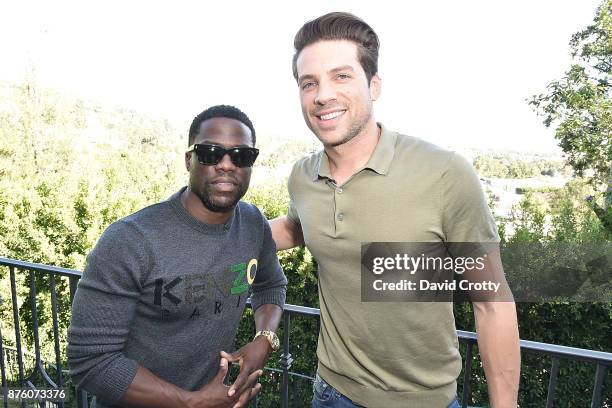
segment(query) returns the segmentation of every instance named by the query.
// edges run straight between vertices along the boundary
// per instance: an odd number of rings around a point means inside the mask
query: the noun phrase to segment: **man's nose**
[[[336,91],[333,85],[327,81],[321,81],[317,87],[317,92],[315,98],[315,103],[320,105],[324,105],[328,103],[333,100],[336,100]]]
[[[227,171],[235,170],[236,166],[234,164],[231,160],[229,153],[226,153],[221,159],[215,166],[217,169]]]

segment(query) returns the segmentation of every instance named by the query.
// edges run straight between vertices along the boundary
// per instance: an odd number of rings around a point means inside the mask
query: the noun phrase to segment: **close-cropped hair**
[[[201,124],[206,120],[220,117],[234,119],[240,121],[250,129],[253,145],[255,147],[256,137],[254,126],[247,115],[239,109],[230,105],[215,105],[205,110],[196,116],[193,120],[189,130],[188,143],[188,147],[192,144],[197,134],[199,133]]]
[[[305,23],[296,34],[294,40],[295,53],[293,57],[292,65],[294,78],[298,80],[297,65],[297,59],[302,50],[307,46],[322,40],[347,40],[352,41],[357,44],[358,59],[366,75],[369,84],[371,79],[378,71],[379,39],[374,30],[365,22],[352,14],[345,12],[332,12]]]

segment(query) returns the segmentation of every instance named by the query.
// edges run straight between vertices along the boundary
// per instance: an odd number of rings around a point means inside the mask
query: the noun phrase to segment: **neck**
[[[362,131],[362,132],[346,143],[333,147],[325,147],[325,151],[329,159],[330,171],[334,180],[340,185],[366,164],[372,155],[377,145],[380,135],[380,131],[373,117]]]
[[[213,212],[204,206],[200,198],[187,187],[181,195],[180,200],[183,206],[190,215],[199,221],[206,224],[225,224],[230,218],[235,207],[233,207],[229,212]]]

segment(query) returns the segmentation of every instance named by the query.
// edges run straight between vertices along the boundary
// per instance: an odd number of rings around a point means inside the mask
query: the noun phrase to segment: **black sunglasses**
[[[215,165],[219,163],[227,153],[228,154],[233,164],[238,167],[251,167],[254,163],[259,153],[258,149],[251,147],[235,147],[227,149],[218,145],[208,144],[193,144],[188,148],[187,152],[193,151],[196,153],[199,163],[206,165]]]

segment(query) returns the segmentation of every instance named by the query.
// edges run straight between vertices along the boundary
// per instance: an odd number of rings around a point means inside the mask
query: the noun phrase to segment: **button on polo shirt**
[[[361,303],[360,252],[362,242],[485,242],[498,241],[495,224],[488,208],[477,176],[469,163],[457,155],[416,138],[397,134],[381,126],[381,136],[370,160],[341,186],[335,186],[329,168],[329,161],[324,151],[299,160],[293,167],[288,184],[290,199],[288,218],[302,227],[305,243],[318,262],[319,294],[322,321],[317,352],[320,374],[325,380],[359,405],[428,407],[448,405],[456,393],[456,379],[461,369],[461,359],[458,349],[451,303]]]

